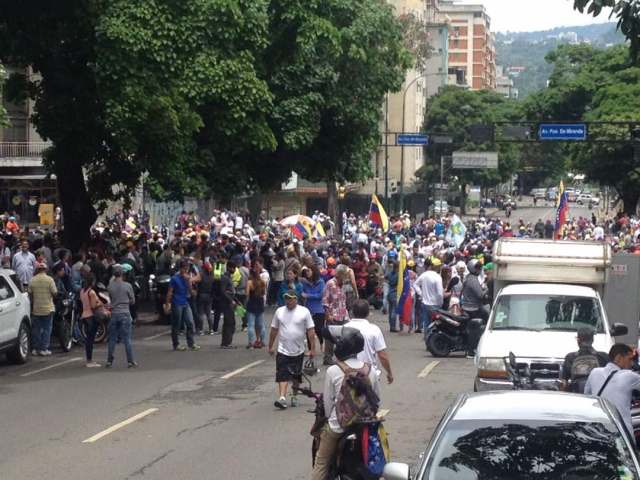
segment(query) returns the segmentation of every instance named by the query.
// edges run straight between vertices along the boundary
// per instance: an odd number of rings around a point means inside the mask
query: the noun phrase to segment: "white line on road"
[[[156,339],[157,338],[168,335],[171,333],[171,330],[168,330],[161,333],[144,338],[143,337],[143,341]]]
[[[158,411],[158,408],[151,408],[146,410],[104,430],[89,438],[82,441],[82,443],[93,443],[110,434],[128,425],[149,415]]]
[[[249,369],[258,365],[264,362],[266,360],[260,360],[255,362],[254,362],[247,365],[231,372],[224,375],[224,376],[220,377],[221,379],[226,380]]]
[[[425,367],[418,375],[418,378],[424,378],[428,376],[435,368],[441,362],[437,361],[433,361],[428,364]]]
[[[63,365],[82,360],[82,357],[74,357],[61,362],[44,367],[40,369],[28,372],[21,375],[21,377],[26,377],[30,376],[49,370]]]

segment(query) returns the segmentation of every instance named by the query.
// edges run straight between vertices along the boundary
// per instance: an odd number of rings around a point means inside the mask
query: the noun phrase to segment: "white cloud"
[[[532,31],[545,30],[561,26],[571,26],[586,25],[594,23],[601,23],[609,21],[609,10],[604,11],[595,19],[591,15],[573,10],[573,0],[480,0],[474,1],[466,0],[461,3],[480,3],[484,5],[492,22],[491,28],[493,32],[518,31]]]

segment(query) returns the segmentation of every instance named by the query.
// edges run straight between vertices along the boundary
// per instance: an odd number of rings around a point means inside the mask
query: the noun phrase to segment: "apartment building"
[[[467,87],[473,90],[492,89],[496,89],[496,65],[495,36],[491,31],[491,20],[483,5],[459,3],[455,0],[441,0],[439,7],[441,13],[450,24],[449,37],[449,84]]]
[[[0,213],[13,212],[20,216],[23,223],[38,223],[39,219],[38,212],[41,204],[47,204],[56,203],[57,189],[55,178],[49,178],[42,162],[42,155],[44,151],[50,144],[41,138],[30,121],[34,106],[32,101],[14,103],[2,98],[3,104],[8,114],[9,126],[0,129]],[[5,70],[8,75],[20,71],[14,68],[9,67]]]

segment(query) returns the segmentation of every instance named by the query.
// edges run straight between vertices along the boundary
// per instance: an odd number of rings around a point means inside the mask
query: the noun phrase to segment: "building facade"
[[[449,36],[449,84],[467,87],[472,90],[494,90],[496,86],[496,65],[495,36],[491,31],[491,20],[482,4],[463,4],[453,0],[441,0],[439,5],[440,13],[450,25]]]
[[[40,137],[30,120],[34,107],[33,102],[29,100],[19,103],[10,102],[3,97],[3,104],[8,113],[9,126],[0,129],[0,213],[14,213],[18,215],[23,223],[39,223],[38,212],[41,204],[56,204],[57,190],[55,179],[48,177],[42,162],[43,151],[51,145]],[[22,72],[17,69],[9,67],[5,69],[8,75]],[[27,70],[22,73],[31,76],[31,71]]]

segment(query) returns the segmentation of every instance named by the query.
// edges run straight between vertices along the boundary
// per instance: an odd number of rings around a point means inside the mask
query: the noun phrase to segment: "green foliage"
[[[405,48],[412,54],[415,59],[414,68],[419,71],[424,71],[427,62],[433,53],[433,48],[430,42],[430,37],[426,23],[418,18],[413,12],[408,12],[400,15],[398,19],[402,27],[404,44]]]
[[[640,2],[633,0],[574,0],[574,8],[578,10],[582,13],[586,12],[596,17],[600,15],[605,7],[613,8],[610,17],[618,18],[617,29],[626,37],[630,44],[630,50],[631,58],[635,64],[640,60]]]
[[[428,105],[425,118],[424,129],[431,134],[440,133],[445,133],[453,137],[453,142],[456,150],[471,151],[499,151],[499,168],[495,170],[460,171],[455,173],[462,178],[463,183],[473,183],[486,187],[507,181],[517,170],[520,163],[520,156],[519,147],[513,144],[501,144],[497,146],[490,143],[480,144],[473,144],[468,128],[475,124],[492,124],[498,121],[520,120],[520,113],[518,103],[493,92],[487,91],[472,91],[453,86],[449,86],[440,90],[439,94],[433,97]]]

